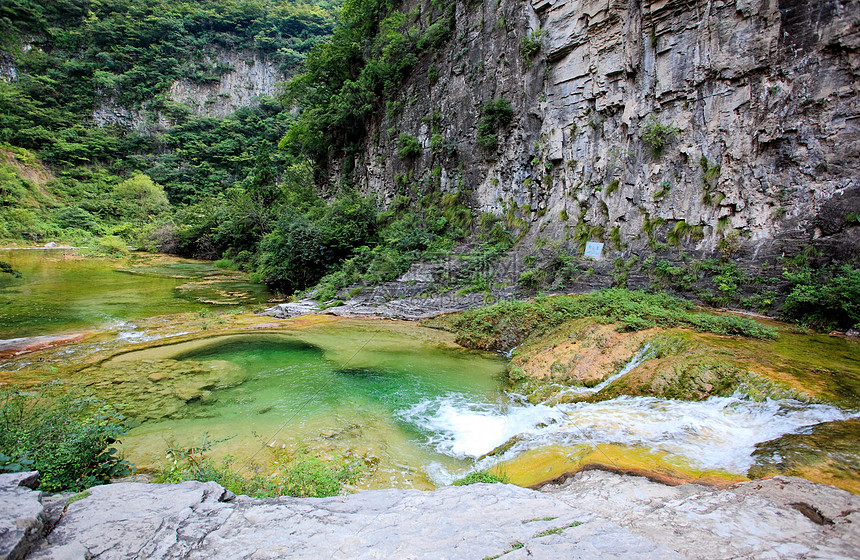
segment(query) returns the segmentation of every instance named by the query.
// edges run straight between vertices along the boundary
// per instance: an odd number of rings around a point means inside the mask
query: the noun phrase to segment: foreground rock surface
[[[860,497],[828,486],[786,477],[740,484],[725,491],[694,485],[669,487],[640,478],[590,470],[540,492],[508,485],[478,485],[442,488],[433,492],[386,490],[325,499],[283,498],[264,500],[236,497],[214,483],[188,482],[176,485],[124,483],[92,488],[89,496],[70,503],[60,522],[28,559],[101,558],[435,558],[613,558],[636,559],[739,558],[860,558]],[[3,504],[22,487],[0,484]],[[39,493],[26,489],[30,500],[39,501]],[[11,558],[7,553],[5,533],[1,558]],[[6,528],[10,512],[5,510],[1,521]]]

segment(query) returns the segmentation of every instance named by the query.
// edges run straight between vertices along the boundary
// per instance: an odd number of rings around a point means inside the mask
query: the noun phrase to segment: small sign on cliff
[[[602,257],[602,252],[604,244],[597,242],[587,242],[585,248],[584,257],[588,258],[599,259]]]

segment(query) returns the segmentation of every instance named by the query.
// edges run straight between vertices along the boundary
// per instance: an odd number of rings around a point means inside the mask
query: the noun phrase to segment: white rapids
[[[621,397],[597,403],[573,403],[550,406],[517,402],[502,404],[468,402],[462,395],[452,394],[422,402],[400,413],[400,418],[416,426],[426,435],[427,443],[443,454],[459,458],[479,458],[513,439],[512,445],[501,454],[480,463],[484,468],[496,462],[514,457],[528,450],[551,445],[564,446],[610,444],[641,447],[685,458],[692,464],[707,469],[722,469],[743,475],[753,464],[752,454],[756,445],[819,423],[846,419],[858,415],[829,405],[809,404],[789,399],[753,401],[741,396],[714,397],[698,402],[646,397]],[[441,473],[430,473],[444,483],[451,477]]]
[[[552,445],[571,446],[609,444],[644,448],[680,457],[701,468],[745,474],[753,463],[752,455],[756,445],[819,423],[847,419],[860,414],[828,405],[805,403],[790,399],[755,401],[741,395],[714,397],[699,402],[649,397],[620,397],[596,403],[531,404],[521,395],[509,395],[508,402],[476,402],[462,394],[451,393],[440,397],[426,399],[396,414],[401,420],[416,427],[426,437],[426,444],[445,455],[462,459],[477,459],[508,443],[504,452],[479,461],[476,467],[485,468],[497,462],[515,457],[526,451]],[[620,372],[594,388],[571,388],[571,392],[595,392],[630,371],[647,358],[648,348],[644,347]],[[464,473],[448,473],[438,465],[431,465],[428,470],[436,483],[445,484]]]

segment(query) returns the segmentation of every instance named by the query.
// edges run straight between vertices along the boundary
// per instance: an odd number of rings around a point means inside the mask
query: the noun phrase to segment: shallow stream
[[[80,252],[74,249],[23,248],[19,249],[0,249],[0,261],[9,262],[21,275],[20,279],[0,273],[0,339],[25,337],[83,330],[101,329],[137,319],[159,315],[202,310],[217,307],[262,305],[270,295],[263,285],[250,283],[244,275],[220,269],[207,262],[141,253],[119,259],[90,259],[81,257]]]
[[[755,445],[820,423],[846,419],[857,414],[833,406],[786,400],[756,402],[738,397],[721,397],[695,402],[644,397],[622,397],[597,403],[530,404],[525,397],[504,391],[505,358],[499,355],[466,350],[454,344],[450,334],[399,321],[320,318],[282,324],[275,330],[193,335],[146,344],[147,334],[134,323],[152,315],[205,310],[220,305],[259,305],[268,295],[238,274],[225,273],[206,263],[149,255],[124,261],[86,260],[61,250],[43,251],[3,250],[0,256],[24,274],[22,279],[0,278],[0,339],[80,330],[112,328],[129,351],[75,374],[74,378],[120,406],[139,423],[122,442],[123,453],[138,466],[156,466],[169,446],[190,447],[209,439],[212,457],[235,456],[239,466],[263,465],[278,460],[278,451],[305,447],[324,456],[341,455],[365,460],[372,474],[361,486],[430,488],[448,483],[476,468],[487,468],[534,454],[549,456],[558,464],[597,452],[613,464],[612,449],[693,470],[744,475],[752,464]],[[635,370],[649,356],[645,347],[613,379]],[[585,396],[597,389],[570,390]]]
[[[366,487],[429,487],[447,484],[476,468],[486,468],[537,449],[552,448],[579,450],[606,444],[656,453],[666,462],[698,472],[718,471],[743,476],[752,464],[755,445],[818,423],[846,419],[852,415],[838,408],[789,400],[756,402],[738,397],[717,397],[698,402],[642,397],[623,397],[597,403],[531,404],[523,397],[503,391],[504,362],[499,356],[450,347],[433,332],[414,325],[388,321],[342,320],[281,334],[255,334],[224,336],[126,354],[102,366],[110,373],[116,368],[133,371],[132,363],[159,364],[174,361],[208,365],[232,384],[202,396],[184,391],[193,398],[178,409],[170,405],[170,418],[151,419],[131,432],[124,445],[130,458],[138,464],[147,464],[170,444],[195,445],[207,436],[219,441],[212,453],[254,459],[262,463],[273,460],[272,451],[307,446],[318,453],[359,457],[376,466],[376,474],[365,482]]]

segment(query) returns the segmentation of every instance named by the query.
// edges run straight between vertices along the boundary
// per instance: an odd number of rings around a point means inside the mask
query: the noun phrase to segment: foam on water
[[[416,426],[427,435],[428,441],[440,453],[457,458],[477,458],[489,452],[532,427],[560,421],[564,418],[564,412],[545,405],[507,405],[499,403],[477,403],[461,394],[452,394],[423,400],[405,410],[395,413],[398,417]]]
[[[140,327],[133,323],[127,321],[117,320],[112,320],[104,326],[104,330],[110,330],[117,331],[116,338],[119,341],[133,343],[154,341],[160,339],[189,334],[191,331],[186,331],[167,334],[153,334],[148,331],[140,330]]]
[[[553,406],[533,405],[524,402],[475,404],[457,393],[423,401],[398,414],[402,419],[416,426],[426,435],[427,443],[443,454],[459,458],[480,457],[514,438],[509,448],[493,461],[510,458],[529,450],[549,445],[614,444],[644,447],[683,457],[695,465],[708,469],[722,469],[744,475],[751,465],[755,445],[818,423],[844,419],[858,415],[832,406],[801,403],[793,400],[770,400],[758,402],[739,397],[715,397],[699,402],[643,397],[622,397],[597,403],[572,403]],[[444,480],[450,478],[440,471],[434,478]]]

